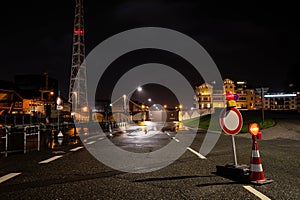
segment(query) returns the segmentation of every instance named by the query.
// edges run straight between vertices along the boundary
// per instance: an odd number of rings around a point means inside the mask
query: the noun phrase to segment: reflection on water
[[[63,135],[63,138],[59,138],[58,135],[58,131],[56,130],[51,130],[51,133],[49,137],[48,135],[47,146],[47,147],[53,149],[58,147],[67,145],[71,144],[75,144],[80,143],[79,133],[81,134],[87,135],[88,133],[88,128],[70,128],[62,130],[61,131]]]

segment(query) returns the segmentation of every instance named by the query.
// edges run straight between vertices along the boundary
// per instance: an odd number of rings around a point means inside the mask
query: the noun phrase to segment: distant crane
[[[88,108],[87,89],[86,72],[85,55],[85,51],[84,28],[84,17],[83,4],[83,0],[76,0],[75,15],[74,24],[73,37],[72,60],[71,72],[70,77],[69,92],[68,101],[73,104],[76,104],[75,108],[74,113],[80,113],[82,108]]]

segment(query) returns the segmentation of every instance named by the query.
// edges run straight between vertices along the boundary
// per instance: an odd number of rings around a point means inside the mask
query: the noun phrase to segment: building
[[[299,110],[299,104],[300,98],[299,93],[284,93],[280,92],[282,93],[268,93],[264,95],[264,109],[267,110]]]
[[[223,89],[224,90],[213,90],[213,86],[207,83],[203,83],[203,84],[197,87],[195,92],[196,94],[194,98],[195,100],[195,107],[199,109],[209,109],[219,107],[225,107],[226,103],[225,98],[225,94],[230,91],[239,95],[239,99],[237,101],[237,108],[244,109],[255,109],[255,93],[254,89],[248,89],[246,86],[246,82],[242,81],[237,82],[235,83],[230,79],[224,79],[223,84],[224,84]]]
[[[9,115],[12,117],[14,117],[10,115],[25,115],[40,118],[38,119],[53,118],[57,118],[58,114],[56,106],[56,98],[58,95],[57,88],[57,83],[58,81],[52,78],[49,78],[47,72],[43,75],[19,75],[15,76],[16,83],[8,81],[0,81],[0,116],[3,117]],[[63,117],[71,117],[71,104],[66,101],[65,99],[62,111],[58,113]]]
[[[194,98],[196,102],[195,103],[195,107],[198,109],[209,109],[213,107],[212,104],[212,92],[213,88],[212,85],[211,85],[207,83],[203,83],[203,84],[197,87],[196,88],[196,94]],[[222,93],[223,95],[223,92]]]

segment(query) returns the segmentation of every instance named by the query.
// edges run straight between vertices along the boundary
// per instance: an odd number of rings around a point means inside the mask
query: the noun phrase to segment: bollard
[[[57,136],[59,145],[62,145],[63,139],[63,135],[61,131],[60,130]]]

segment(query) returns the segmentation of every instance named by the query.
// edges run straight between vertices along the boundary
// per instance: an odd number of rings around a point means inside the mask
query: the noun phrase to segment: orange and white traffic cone
[[[264,175],[262,164],[258,148],[258,144],[255,138],[253,141],[252,152],[250,162],[250,173],[249,178],[252,183],[257,184],[264,184],[272,182],[272,180],[267,180]]]
[[[260,156],[258,148],[258,145],[256,140],[254,140],[253,143],[252,148],[252,152],[250,162],[250,181],[264,181],[267,179],[265,179],[263,170]]]

